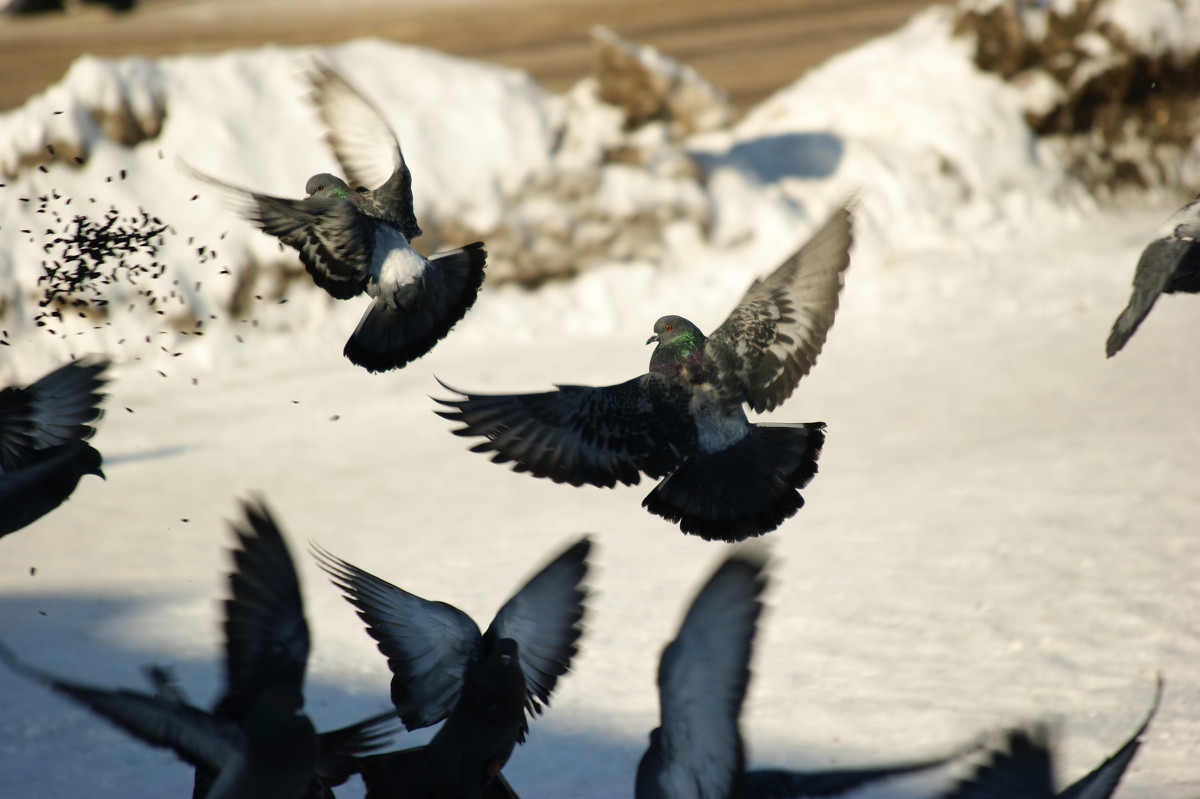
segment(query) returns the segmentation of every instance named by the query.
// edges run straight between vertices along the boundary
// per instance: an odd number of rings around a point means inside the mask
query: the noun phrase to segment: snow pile
[[[975,62],[985,70],[1000,75],[1014,87],[1029,125],[1039,135],[1053,140],[1068,162],[1070,171],[1096,189],[1109,189],[1123,185],[1193,187],[1200,176],[1200,151],[1195,144],[1200,128],[1200,101],[1195,77],[1200,69],[1200,2],[1196,0],[1058,0],[1040,3],[969,0],[960,5],[955,28],[973,41]]]
[[[1078,179],[1082,149],[1066,150],[1030,124],[1031,94],[1001,71],[978,67],[983,39],[961,34],[969,12],[988,20],[1010,6],[972,4],[973,11],[931,8],[897,31],[834,59],[780,91],[733,124],[724,95],[687,68],[603,30],[596,31],[597,73],[561,96],[542,91],[526,74],[372,39],[326,48],[262,48],[212,56],[78,61],[61,83],[0,119],[0,169],[10,175],[0,210],[0,324],[12,341],[36,342],[28,351],[76,352],[138,345],[136,357],[173,356],[185,343],[209,364],[254,331],[312,332],[327,346],[351,329],[362,307],[333,301],[311,284],[293,253],[259,232],[177,165],[180,159],[220,179],[266,193],[297,197],[308,175],[338,169],[305,95],[304,68],[315,57],[325,58],[387,113],[413,169],[416,211],[426,233],[415,244],[428,253],[483,239],[489,251],[488,287],[477,311],[519,337],[559,323],[562,311],[584,307],[602,329],[617,329],[644,312],[627,298],[633,289],[652,297],[678,269],[693,274],[687,290],[697,297],[728,297],[795,249],[832,206],[850,195],[859,198],[859,264],[870,264],[951,240],[969,260],[1033,224],[1071,226],[1097,206],[1089,183]],[[109,309],[50,326],[57,340],[34,328],[44,275],[62,255],[57,239],[76,213],[98,219],[111,210],[126,218],[146,213],[168,225],[154,259],[167,265],[161,291],[130,283],[111,286]],[[1144,16],[1111,2],[1090,15],[1141,46],[1179,21],[1155,5]],[[1022,42],[1050,42],[1067,4],[1011,17],[1028,31]],[[517,292],[492,295],[505,282],[531,287],[585,272],[595,275],[527,299]],[[1189,40],[1179,34],[1163,39],[1161,64],[1188,57]],[[1148,146],[1128,156],[1148,175],[1164,150]],[[38,209],[56,202],[61,224],[49,227]],[[1038,73],[1028,83],[1045,87],[1062,76]],[[146,302],[147,293],[165,297],[166,306]]]

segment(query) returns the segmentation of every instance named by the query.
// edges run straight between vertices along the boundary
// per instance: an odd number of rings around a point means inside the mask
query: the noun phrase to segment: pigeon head
[[[101,468],[102,464],[102,457],[98,451],[89,446],[85,446],[80,452],[76,463],[81,475],[85,475],[89,474],[97,476],[102,479],[106,478]]]
[[[309,198],[324,198],[333,197],[347,200],[351,198],[351,189],[345,181],[329,173],[321,173],[310,178],[306,184],[305,191]]]
[[[703,353],[705,338],[701,331],[691,322],[683,317],[671,315],[662,317],[655,322],[653,335],[645,343],[658,343],[651,358],[650,371],[664,371],[673,373],[686,364],[698,364]]]

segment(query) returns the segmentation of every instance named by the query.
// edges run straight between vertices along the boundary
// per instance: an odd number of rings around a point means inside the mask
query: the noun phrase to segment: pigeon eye
[[[317,187],[317,191],[321,191],[325,188],[322,184]]]
[[[669,331],[673,330],[673,325],[669,324],[665,326],[665,331]]]

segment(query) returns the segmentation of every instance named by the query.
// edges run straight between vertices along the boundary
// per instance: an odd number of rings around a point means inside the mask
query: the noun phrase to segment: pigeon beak
[[[658,342],[660,337],[656,334],[651,336],[651,337],[647,339],[646,344],[647,345]]]
[[[106,481],[107,479],[102,470],[98,468],[97,467],[95,474],[101,478],[101,479]]]

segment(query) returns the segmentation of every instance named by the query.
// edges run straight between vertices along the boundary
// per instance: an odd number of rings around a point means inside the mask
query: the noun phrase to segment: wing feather
[[[468,615],[446,603],[425,600],[338,558],[313,543],[312,552],[321,568],[327,572],[348,601],[356,607],[370,634],[377,642],[379,650],[387,657],[392,673],[392,700],[407,729],[411,730],[432,725],[446,718],[457,703],[467,665],[480,656],[482,641],[478,626]]]
[[[572,659],[578,650],[577,642],[581,634],[586,590],[582,584],[588,569],[587,559],[591,545],[590,538],[584,537],[562,553],[536,574],[506,602],[497,614],[485,635],[485,641],[509,638],[516,640],[527,692],[526,706],[529,717],[542,712],[542,706],[548,703],[558,678],[568,670]]]
[[[714,367],[719,389],[729,404],[747,403],[757,412],[771,410],[787,399],[816,362],[835,317],[853,238],[853,222],[850,207],[841,206],[809,241],[767,277],[754,282],[735,309],[707,340],[705,357]]]
[[[441,384],[463,398],[437,401],[453,410],[437,412],[442,416],[463,425],[453,433],[466,437],[483,436],[486,440],[470,448],[475,452],[492,452],[494,463],[515,462],[514,470],[577,486],[587,484],[610,488],[617,483],[638,484],[641,471],[656,479],[674,470],[685,456],[695,451],[696,427],[687,411],[687,396],[677,395],[658,376],[646,375],[609,387],[561,386],[554,392],[514,395],[467,394]]]
[[[397,226],[409,241],[422,234],[414,213],[411,175],[397,138],[380,110],[342,77],[326,65],[316,64],[310,76],[313,103],[327,131],[326,138],[351,186],[369,189],[367,197],[381,218]]]

